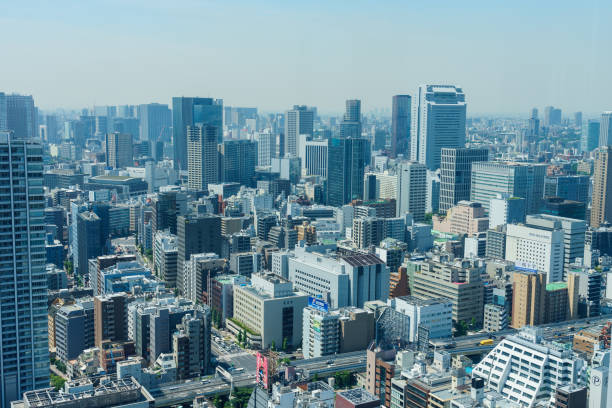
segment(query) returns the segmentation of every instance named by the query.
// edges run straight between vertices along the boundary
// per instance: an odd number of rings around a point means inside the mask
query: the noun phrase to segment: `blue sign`
[[[308,301],[308,306],[323,312],[328,312],[329,308],[327,302],[319,298],[316,298],[312,296],[309,296]]]

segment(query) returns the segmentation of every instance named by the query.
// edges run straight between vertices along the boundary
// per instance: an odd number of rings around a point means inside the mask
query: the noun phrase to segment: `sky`
[[[433,83],[453,84],[463,87],[468,105],[468,115],[487,114],[527,115],[531,107],[558,106],[566,113],[582,110],[586,115],[612,109],[612,0],[419,1],[415,0],[240,1],[172,0],[86,0],[22,1],[0,0],[0,92],[32,94],[41,109],[77,109],[99,105],[137,104],[153,102],[170,103],[172,96],[194,96],[222,98],[227,106],[256,106],[262,111],[284,111],[296,103],[317,106],[320,113],[341,113],[346,99],[362,99],[362,111],[390,110],[392,94],[413,94],[418,84]]]

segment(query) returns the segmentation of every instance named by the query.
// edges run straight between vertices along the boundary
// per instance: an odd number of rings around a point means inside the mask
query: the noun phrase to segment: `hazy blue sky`
[[[72,108],[108,104],[134,104],[154,101],[168,103],[173,95],[222,97],[227,105],[256,106],[263,110],[283,110],[294,104],[315,105],[323,112],[341,112],[346,98],[361,98],[364,112],[379,108],[389,109],[393,93],[411,93],[419,83],[449,83],[461,85],[466,93],[469,113],[526,113],[531,107],[552,104],[568,111],[598,112],[612,109],[612,0],[551,1],[547,0],[477,1],[440,0],[368,1],[351,0],[303,1],[257,1],[135,0],[17,1],[3,0],[0,9],[0,91],[32,94],[41,108]]]

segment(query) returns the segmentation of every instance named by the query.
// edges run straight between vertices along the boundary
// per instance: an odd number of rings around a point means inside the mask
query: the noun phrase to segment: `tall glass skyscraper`
[[[429,170],[435,170],[440,167],[441,153],[442,147],[453,148],[465,147],[466,129],[466,108],[465,95],[460,87],[448,85],[421,85],[418,89],[412,109],[411,128],[411,160],[425,164]]]
[[[395,95],[392,99],[392,123],[391,146],[391,156],[396,158],[399,154],[403,154],[406,158],[410,158],[410,146],[411,100],[411,95]]]
[[[328,141],[327,200],[327,205],[337,206],[341,206],[348,203],[354,199],[359,199],[363,198],[365,160],[365,152],[369,151],[369,140],[361,138],[350,139],[341,139],[333,138]]]
[[[588,120],[582,131],[581,140],[581,152],[590,152],[597,148],[599,144],[600,128],[600,122],[596,120]]]
[[[205,125],[218,127],[218,143],[222,143],[223,135],[223,101],[219,99],[207,98],[181,97],[173,97],[172,102],[173,128],[174,162],[174,168],[187,171],[188,167],[187,140],[187,127],[197,125],[205,126]]]
[[[0,136],[0,212],[2,226],[0,230],[0,333],[0,407],[7,408],[12,400],[20,399],[24,391],[48,387],[49,381],[48,333],[47,320],[47,285],[45,267],[45,242],[43,176],[43,149],[39,142],[11,139],[5,134]]]

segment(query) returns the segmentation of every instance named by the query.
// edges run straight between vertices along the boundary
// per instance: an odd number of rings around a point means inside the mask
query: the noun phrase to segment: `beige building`
[[[434,259],[422,262],[419,270],[411,274],[409,285],[412,290],[411,295],[422,299],[447,298],[452,302],[452,318],[454,322],[464,321],[469,324],[474,319],[477,326],[483,325],[483,282],[480,276],[485,273],[484,266],[479,265],[476,261],[462,260],[449,261],[447,257],[435,255]]]
[[[596,157],[594,166],[593,187],[591,216],[591,227],[596,228],[606,221],[612,221],[612,146],[606,146],[596,150]]]
[[[513,288],[512,321],[511,326],[518,329],[526,325],[538,325],[543,323],[545,318],[546,284],[546,274],[542,272],[537,273],[516,271],[513,277],[514,284]]]
[[[252,274],[251,285],[235,285],[233,298],[234,304],[234,319],[253,333],[261,337],[261,348],[269,348],[273,342],[278,349],[286,341],[288,346],[297,347],[302,339],[303,310],[308,304],[308,296],[303,293],[293,291],[293,283],[269,272],[268,274]]]
[[[487,231],[489,226],[489,220],[485,213],[485,208],[479,203],[467,201],[460,201],[456,206],[449,209],[445,217],[437,216],[433,216],[434,230],[447,233],[458,234],[466,234],[470,236]]]

